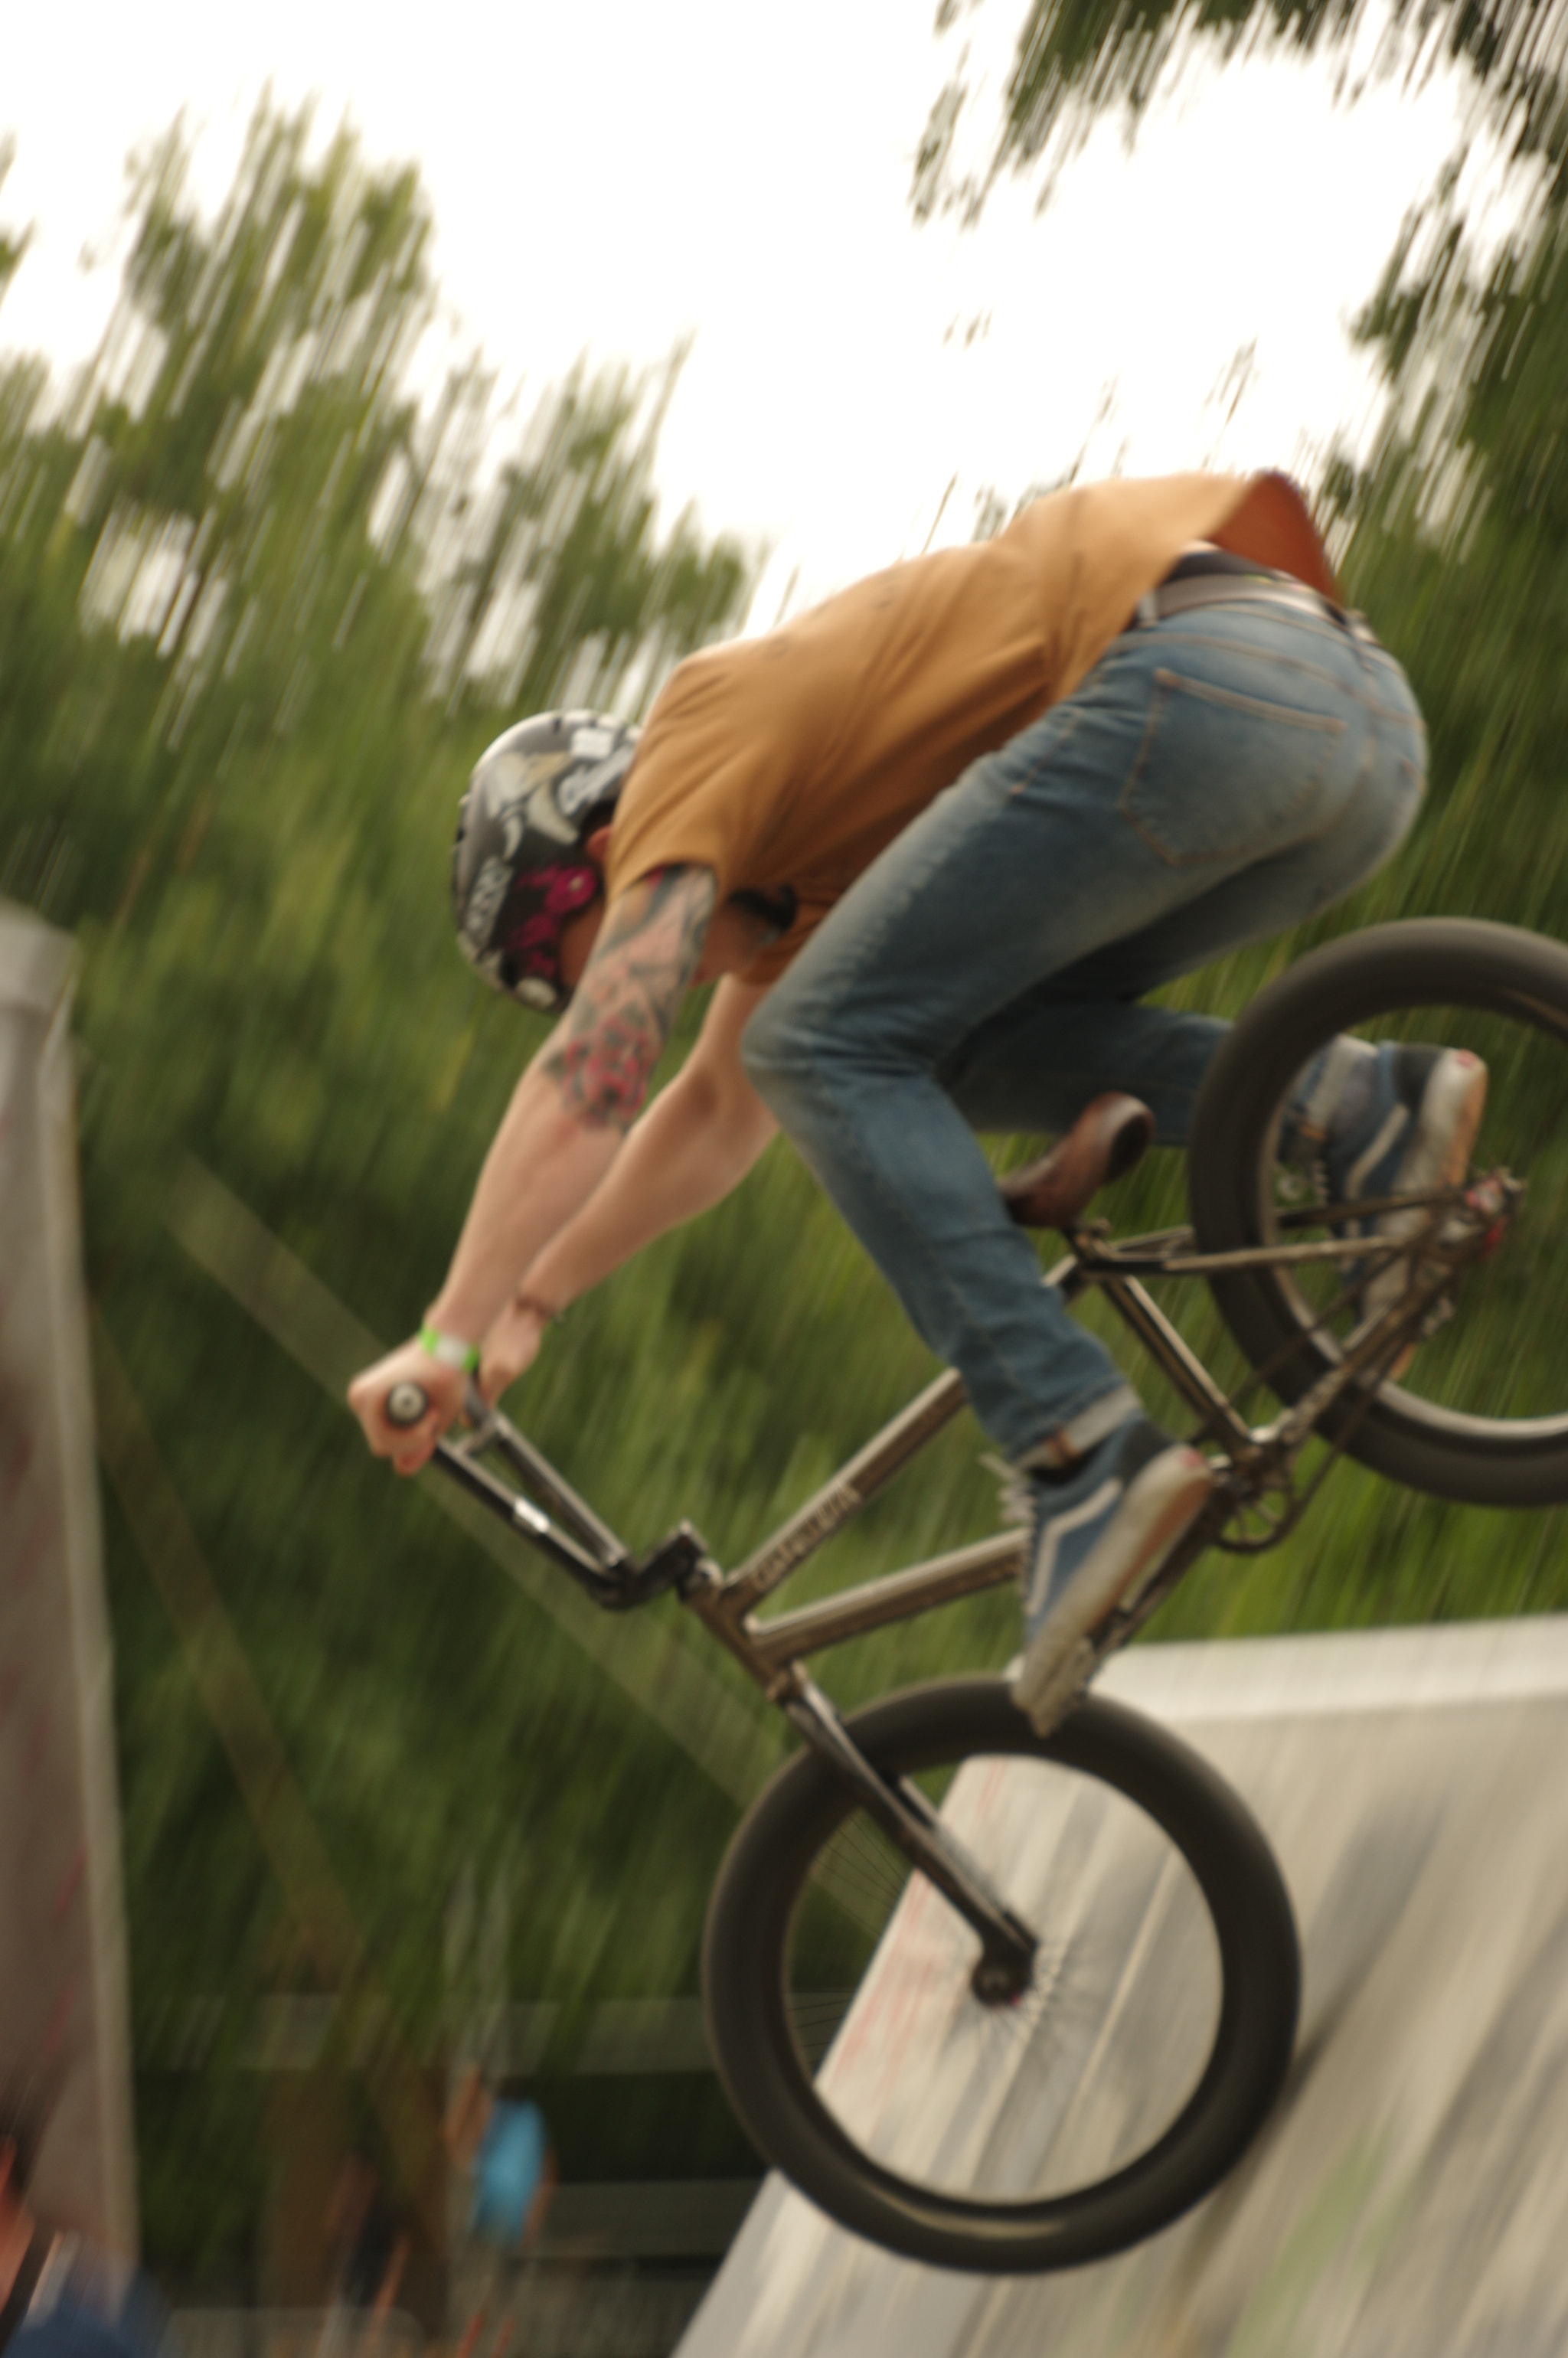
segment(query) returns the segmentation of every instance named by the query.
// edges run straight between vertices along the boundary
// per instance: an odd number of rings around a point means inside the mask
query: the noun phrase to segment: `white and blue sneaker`
[[[1487,1067],[1478,1056],[1463,1049],[1370,1044],[1342,1036],[1327,1049],[1312,1095],[1322,1110],[1321,1130],[1311,1159],[1325,1198],[1341,1204],[1458,1185],[1465,1174],[1487,1095]],[[1398,1301],[1409,1283],[1408,1263],[1401,1259],[1379,1268],[1362,1293],[1362,1314],[1370,1319]],[[1430,1215],[1419,1206],[1354,1225],[1346,1233],[1394,1238],[1422,1228]],[[1411,1354],[1408,1349],[1391,1372],[1399,1373]]]
[[[1158,1571],[1213,1493],[1213,1472],[1198,1450],[1175,1441],[1140,1410],[1064,1472],[1028,1470],[1032,1526],[1024,1584],[1025,1650],[1013,1679],[1013,1698],[1041,1733],[1049,1731],[1071,1706],[1090,1664],[1087,1639],[1115,1606],[1131,1602]]]

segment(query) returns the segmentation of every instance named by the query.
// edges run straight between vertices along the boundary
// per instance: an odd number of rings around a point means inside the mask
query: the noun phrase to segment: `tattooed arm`
[[[745,1023],[767,990],[728,976],[719,984],[697,1042],[679,1071],[638,1119],[606,1178],[584,1206],[557,1232],[524,1273],[522,1299],[505,1310],[485,1337],[481,1389],[492,1401],[532,1363],[548,1319],[536,1303],[561,1311],[654,1238],[717,1203],[743,1179],[776,1131],[776,1122],[745,1075],[739,1052]]]
[[[622,1136],[640,1112],[654,1066],[665,1046],[676,1008],[697,968],[715,900],[714,877],[707,869],[679,866],[646,877],[612,904],[568,1014],[523,1085],[538,1070],[556,1083],[567,1114],[591,1128],[609,1128]]]
[[[476,1341],[485,1336],[542,1247],[579,1210],[607,1174],[640,1109],[681,998],[697,971],[715,900],[715,880],[707,869],[681,866],[643,879],[611,904],[568,1014],[520,1082],[484,1163],[447,1280],[427,1315],[445,1334]],[[349,1394],[375,1453],[393,1456],[401,1471],[416,1470],[461,1406],[462,1379],[407,1345],[354,1379]],[[395,1383],[407,1379],[420,1383],[433,1402],[429,1417],[405,1434],[384,1422],[383,1402]]]
[[[545,1242],[585,1203],[609,1170],[642,1106],[681,999],[697,968],[714,902],[714,880],[709,871],[685,866],[642,880],[612,904],[568,1013],[522,1079],[483,1167],[448,1279],[429,1312],[431,1325],[461,1336],[481,1337]]]

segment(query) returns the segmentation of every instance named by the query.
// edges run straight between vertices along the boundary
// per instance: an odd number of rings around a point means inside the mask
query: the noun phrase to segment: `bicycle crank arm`
[[[850,1786],[875,1823],[968,1922],[982,1943],[972,1980],[976,1994],[985,2003],[1002,2003],[1018,1996],[1029,1985],[1039,1943],[1033,1932],[1007,1906],[980,1866],[952,1836],[924,1795],[906,1779],[885,1780],[857,1748],[827,1697],[807,1678],[782,1707],[807,1743]]]

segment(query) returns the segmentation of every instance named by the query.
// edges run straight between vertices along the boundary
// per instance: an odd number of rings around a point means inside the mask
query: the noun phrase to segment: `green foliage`
[[[685,517],[661,530],[652,487],[656,433],[679,357],[651,384],[579,373],[509,441],[476,362],[423,414],[406,393],[407,361],[433,308],[427,205],[412,173],[373,173],[347,137],[308,166],[303,122],[263,113],[219,221],[193,216],[177,135],[137,168],[124,297],[99,364],[62,408],[33,363],[0,375],[0,886],[76,928],[81,946],[85,1197],[92,1280],[381,1976],[422,2045],[441,2035],[443,1916],[460,1870],[512,1892],[511,1995],[566,2001],[551,2065],[567,2063],[584,2002],[693,1989],[701,1904],[735,1806],[425,1498],[367,1460],[345,1415],[183,1255],[160,1224],[167,1182],[182,1152],[198,1154],[373,1329],[405,1332],[437,1282],[481,1152],[538,1029],[477,987],[451,946],[443,882],[455,798],[475,752],[519,710],[577,698],[639,708],[670,663],[734,621],[756,557]],[[1375,466],[1334,471],[1351,588],[1408,664],[1433,727],[1433,791],[1410,852],[1317,933],[1390,914],[1454,907],[1568,931],[1558,643],[1568,597],[1562,462],[1568,323],[1555,241],[1483,290],[1465,287],[1459,243],[1369,319],[1400,403]],[[518,1398],[527,1428],[636,1545],[687,1515],[733,1560],[931,1372],[877,1277],[782,1144],[708,1219],[660,1243],[579,1308]],[[242,2240],[260,2200],[259,2102],[236,2054],[247,1999],[303,1985],[277,1887],[143,1567],[109,1514],[137,2045],[157,2058],[194,2000],[220,1993],[232,2011],[201,2080],[147,2079],[141,2115],[149,2250],[185,2268]],[[1459,1516],[1343,1468],[1281,1556],[1200,1567],[1162,1619],[1162,1634],[1318,1626],[1563,1604],[1557,1519]],[[962,1422],[801,1582],[804,1592],[959,1541],[995,1520],[977,1432]],[[1000,1594],[847,1650],[826,1674],[846,1701],[935,1670],[996,1663],[1013,1644],[1012,1602]],[[1234,1011],[1300,942],[1237,957],[1173,995]],[[1132,1222],[1180,1217],[1180,1168],[1160,1157],[1107,1207]],[[578,2126],[573,2169],[665,2167]]]
[[[2,302],[10,281],[25,254],[30,240],[30,233],[16,236],[0,228],[0,302]],[[15,157],[14,140],[0,137],[0,188],[4,187]]]
[[[1347,49],[1369,28],[1368,0],[1032,0],[1018,36],[988,165],[982,172],[955,173],[955,151],[959,121],[971,99],[967,49],[935,100],[916,154],[910,201],[918,219],[955,206],[972,220],[999,172],[1030,168],[1049,152],[1059,165],[1071,154],[1096,116],[1115,108],[1139,117],[1165,70],[1184,49],[1195,43],[1227,59],[1261,41],[1287,46],[1307,55]],[[1568,150],[1568,90],[1561,69],[1568,16],[1560,0],[1437,0],[1436,5],[1387,0],[1375,13],[1384,59],[1400,56],[1412,82],[1444,60],[1469,68],[1514,156],[1543,158],[1559,190]],[[945,2],[937,16],[937,33],[948,31],[958,12]]]
[[[384,1981],[425,2047],[440,2028],[443,1910],[460,1866],[506,1873],[526,1899],[513,1959],[520,1992],[689,1985],[697,1920],[660,1903],[723,1839],[733,1808],[421,1500],[361,1457],[348,1421],[174,1248],[159,1219],[168,1176],[182,1151],[200,1155],[380,1327],[406,1326],[438,1274],[472,1171],[536,1027],[479,990],[452,947],[444,882],[457,797],[477,750],[524,706],[602,698],[636,708],[671,663],[734,620],[755,572],[755,555],[684,518],[663,529],[651,486],[657,426],[680,356],[651,384],[577,372],[509,443],[477,362],[422,416],[404,388],[409,358],[434,308],[428,207],[413,172],[372,173],[347,135],[308,165],[306,122],[262,112],[218,221],[195,217],[178,131],[135,168],[123,299],[98,363],[62,408],[30,363],[0,378],[0,885],[75,928],[81,948],[84,1181],[91,1276]],[[204,2099],[151,2078],[142,2115],[149,2250],[189,2266],[254,2215],[255,2089],[235,2068],[250,1999],[300,1982],[276,1884],[145,1572],[114,1513],[109,1519],[137,2046],[163,2061],[196,1999],[227,2000]],[[568,1418],[608,1455],[620,1421],[585,1365]],[[611,1504],[649,1530],[625,1479]],[[642,1915],[634,1950],[614,1934]]]

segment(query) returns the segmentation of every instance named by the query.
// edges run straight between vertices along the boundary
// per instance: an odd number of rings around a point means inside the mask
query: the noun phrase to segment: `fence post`
[[[103,1586],[79,1214],[69,1022],[73,957],[70,939],[23,910],[0,902],[0,2073],[38,2077],[54,2104],[34,2188],[39,2213],[77,2226],[128,2257],[137,2245],[129,2029],[111,1645]]]

